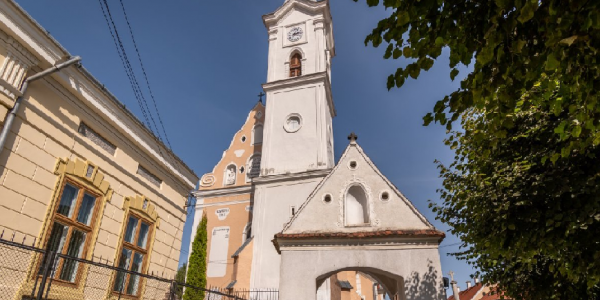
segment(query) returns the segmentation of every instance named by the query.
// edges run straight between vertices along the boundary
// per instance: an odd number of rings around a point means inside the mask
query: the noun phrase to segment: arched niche
[[[224,172],[223,181],[223,185],[234,185],[236,182],[237,173],[237,168],[235,164],[230,164],[225,168]]]
[[[345,226],[355,226],[366,225],[370,224],[369,206],[367,194],[361,185],[352,185],[346,192],[344,197],[345,205]]]
[[[258,124],[254,126],[252,130],[252,145],[262,144],[263,138],[263,126],[262,124]]]

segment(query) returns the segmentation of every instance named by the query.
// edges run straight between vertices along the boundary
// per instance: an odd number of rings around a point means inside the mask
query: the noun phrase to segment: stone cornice
[[[281,182],[290,181],[294,181],[307,179],[318,178],[326,177],[331,171],[331,169],[324,169],[320,170],[316,170],[304,172],[284,174],[260,176],[253,179],[253,184],[265,184]]]
[[[238,186],[222,188],[218,189],[206,190],[196,190],[191,193],[197,198],[207,198],[221,196],[230,196],[249,193],[253,191],[253,185],[245,185],[243,186]]]
[[[288,0],[280,7],[274,12],[269,14],[263,15],[263,21],[264,25],[268,28],[272,26],[277,24],[282,19],[294,8],[296,8],[314,13],[322,12],[326,20],[330,22],[332,18],[330,13],[328,0],[322,1],[296,0]]]
[[[324,72],[313,73],[289,78],[266,83],[262,85],[264,91],[267,92],[279,89],[290,88],[301,86],[312,83],[322,83],[325,85],[325,89],[327,93],[326,97],[330,108],[330,113],[332,117],[336,117],[336,112],[333,100],[331,93],[331,85],[329,77],[328,72],[324,71]]]
[[[436,230],[406,230],[404,231],[385,231],[366,233],[312,233],[290,234],[276,234],[272,241],[278,252],[289,250],[328,250],[351,249],[367,250],[388,249],[413,249],[418,248],[437,249],[446,234]]]

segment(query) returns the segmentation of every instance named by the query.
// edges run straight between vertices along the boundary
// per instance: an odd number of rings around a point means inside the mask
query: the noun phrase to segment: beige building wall
[[[363,273],[355,271],[342,271],[336,274],[335,274],[330,277],[331,283],[331,299],[352,300],[374,300],[373,289],[373,284],[377,282],[375,281]],[[347,281],[352,285],[353,289],[342,289],[337,281]],[[379,294],[375,300],[382,300],[384,299],[382,294]],[[359,288],[359,281],[360,283],[360,291]]]
[[[230,287],[237,290],[250,288],[250,278],[253,242],[251,239],[246,243],[247,239],[252,237],[251,227],[253,204],[252,178],[259,175],[262,144],[262,128],[264,120],[265,107],[260,101],[252,108],[240,130],[236,132],[227,150],[225,150],[221,159],[210,173],[204,174],[200,181],[200,188],[195,193],[197,200],[194,227],[191,237],[195,237],[195,231],[203,214],[207,216],[207,231],[208,235],[207,256],[207,286],[223,288]]]
[[[38,247],[46,246],[64,182],[70,180],[98,195],[96,217],[87,240],[83,258],[97,260],[101,258],[112,265],[117,265],[128,212],[134,212],[153,223],[146,260],[142,271],[172,278],[177,270],[183,228],[186,217],[184,207],[186,199],[198,178],[189,168],[153,137],[151,133],[85,70],[70,67],[30,84],[10,131],[5,148],[0,150],[0,230],[5,232],[4,237],[14,235],[14,240]],[[3,127],[7,112],[13,107],[23,78],[49,67],[68,53],[11,0],[1,0],[0,15],[8,16],[14,23],[0,23],[0,119]],[[82,123],[114,147],[114,152],[78,131]],[[13,62],[15,55],[22,63],[22,79],[18,80],[3,73]],[[138,173],[140,166],[156,177],[158,181]],[[81,294],[81,283],[74,289]],[[25,43],[33,37],[37,38],[33,43]],[[19,284],[26,285],[28,280],[23,279]],[[87,174],[88,168],[93,171],[92,175]]]

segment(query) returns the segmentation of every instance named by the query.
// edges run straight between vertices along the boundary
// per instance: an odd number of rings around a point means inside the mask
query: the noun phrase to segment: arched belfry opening
[[[297,77],[302,75],[302,56],[300,53],[296,52],[291,56],[290,63],[290,77]]]
[[[369,224],[370,222],[369,215],[369,211],[368,198],[364,189],[359,185],[355,185],[350,187],[347,191],[345,195],[345,224],[348,226],[353,226]]]

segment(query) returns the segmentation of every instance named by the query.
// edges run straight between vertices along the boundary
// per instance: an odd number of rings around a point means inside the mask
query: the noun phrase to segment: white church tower
[[[254,240],[251,281],[251,288],[278,288],[280,275],[280,258],[272,242],[275,234],[280,232],[317,185],[330,171],[334,164],[332,121],[335,113],[331,91],[331,59],[335,56],[335,52],[329,1],[288,0],[274,12],[263,17],[269,36],[269,46],[267,82],[262,86],[267,96],[261,163],[261,172],[259,177],[255,179],[253,228]]]

